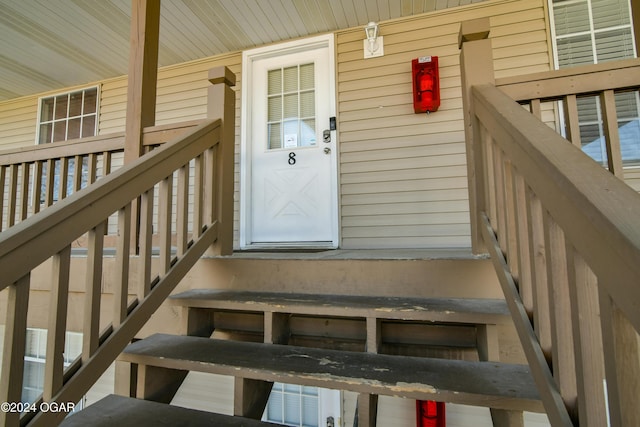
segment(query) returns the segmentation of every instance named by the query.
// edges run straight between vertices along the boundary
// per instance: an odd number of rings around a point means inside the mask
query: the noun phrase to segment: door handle
[[[323,142],[326,143],[330,143],[331,141],[331,132],[329,129],[325,129],[323,132]]]

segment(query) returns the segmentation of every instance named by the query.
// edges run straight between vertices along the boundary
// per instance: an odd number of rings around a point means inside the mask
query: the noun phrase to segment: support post
[[[467,169],[469,194],[472,249],[474,253],[485,253],[486,249],[481,237],[480,228],[480,212],[485,211],[485,195],[484,176],[482,166],[482,155],[479,147],[481,131],[479,123],[476,118],[471,98],[471,89],[474,85],[491,83],[495,83],[491,41],[488,37],[490,29],[489,18],[481,18],[461,23],[458,42],[460,50],[460,60],[465,130]]]
[[[479,361],[490,361],[499,362],[500,358],[499,353],[498,328],[497,325],[489,324],[477,326],[477,345]],[[493,426],[496,427],[524,427],[524,422],[523,411],[509,410],[505,410],[490,408]]]
[[[160,0],[132,0],[132,11],[130,37],[130,48],[127,95],[127,109],[125,131],[124,163],[129,163],[140,157],[144,153],[143,138],[144,127],[155,126],[156,95],[158,60],[160,9]],[[137,253],[139,245],[140,216],[139,201],[132,203],[132,217],[131,250]]]
[[[230,255],[233,251],[233,224],[234,202],[234,162],[235,140],[235,93],[232,88],[236,82],[235,74],[226,67],[217,67],[209,70],[209,80],[212,84],[208,91],[207,117],[211,119],[222,119],[221,142],[218,148],[215,181],[215,200],[210,200],[212,213],[219,222],[219,230],[218,241],[213,249],[214,255]]]

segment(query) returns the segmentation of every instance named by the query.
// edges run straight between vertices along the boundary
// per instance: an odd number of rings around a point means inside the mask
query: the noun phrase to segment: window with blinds
[[[305,386],[278,383],[274,383],[269,399],[263,420],[288,426],[305,427],[319,427],[319,397],[318,388]]]
[[[313,62],[289,67],[273,69],[268,71],[268,98],[267,102],[268,116],[268,149],[278,149],[283,148],[288,149],[316,145],[315,106],[315,67]]]
[[[25,361],[23,380],[23,387],[21,399],[23,403],[32,403],[36,401],[43,392],[44,382],[44,372],[46,357],[47,330],[41,329],[28,328],[26,332]],[[66,332],[64,356],[64,367],[69,366],[82,351],[82,333]],[[76,405],[76,409],[81,409],[81,405]]]
[[[556,65],[561,68],[632,58],[636,56],[631,18],[630,0],[552,0],[550,9],[552,15]],[[640,98],[637,91],[616,94],[616,104],[623,162],[627,165],[640,162]],[[581,139],[583,151],[604,166],[607,162],[599,97],[578,98],[578,107]]]

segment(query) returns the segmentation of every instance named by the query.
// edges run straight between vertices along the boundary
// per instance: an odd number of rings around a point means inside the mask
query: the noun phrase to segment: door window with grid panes
[[[630,0],[551,0],[550,4],[556,68],[562,68],[632,58],[636,57],[631,14]],[[615,94],[623,163],[627,166],[640,164],[640,98],[637,91]],[[607,165],[607,158],[600,101],[597,96],[578,98],[578,107],[581,143],[584,152],[603,165]]]

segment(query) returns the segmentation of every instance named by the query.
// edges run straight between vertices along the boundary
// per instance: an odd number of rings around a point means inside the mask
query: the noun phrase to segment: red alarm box
[[[446,427],[446,411],[444,402],[424,401],[417,400],[416,403],[417,427]]]
[[[412,60],[413,96],[414,109],[415,113],[436,112],[440,104],[440,90],[439,81],[438,60],[438,56],[427,56]]]

